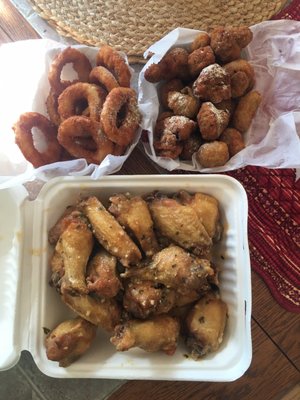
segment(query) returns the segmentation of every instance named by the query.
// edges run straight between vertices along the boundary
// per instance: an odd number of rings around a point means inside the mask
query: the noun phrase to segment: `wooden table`
[[[283,400],[293,400],[300,399],[300,315],[287,312],[276,303],[265,284],[257,274],[253,271],[252,278],[253,309],[252,315],[253,359],[250,367],[243,377],[232,383],[208,383],[153,381],[130,381],[126,383],[109,396],[108,400],[124,400],[147,399],[166,400],[173,399],[180,400],[185,399],[194,400],[224,399]],[[0,16],[1,20],[0,33],[0,44],[24,39],[39,38],[39,36],[8,0],[0,0]],[[167,173],[146,158],[141,148],[137,147],[119,173],[124,174],[154,174]]]

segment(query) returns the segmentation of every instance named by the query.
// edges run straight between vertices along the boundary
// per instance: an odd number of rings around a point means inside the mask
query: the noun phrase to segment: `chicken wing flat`
[[[105,208],[101,202],[94,196],[82,201],[79,205],[80,208],[89,220],[92,226],[93,232],[101,245],[111,254],[118,258],[122,264],[126,267],[132,264],[136,264],[142,257],[139,249],[117,221]]]
[[[106,297],[110,298],[115,297],[122,286],[119,278],[117,272],[117,259],[105,250],[101,249],[92,257],[88,264],[87,269],[87,279],[86,277],[88,291],[94,293],[100,297]]]
[[[102,298],[102,299],[92,297],[88,295],[73,296],[68,293],[64,293],[61,297],[64,303],[72,310],[81,317],[95,325],[100,327],[109,332],[111,332],[114,328],[120,321],[121,315],[121,311],[115,299]]]
[[[185,294],[194,289],[198,291],[202,290],[206,290],[209,285],[208,280],[215,273],[209,261],[205,259],[202,259],[187,252],[179,246],[172,245],[158,252],[147,265],[143,267],[136,267],[126,270],[126,272],[122,275],[127,278],[133,278],[144,280],[149,280],[163,285],[169,288],[176,289],[177,293]]]
[[[186,343],[191,352],[191,356],[195,359],[199,358],[210,352],[216,351],[222,342],[227,319],[227,305],[222,300],[218,298],[212,293],[208,293],[198,301],[189,312],[186,319],[187,337]]]
[[[79,317],[65,321],[61,323],[48,334],[45,341],[47,358],[53,361],[58,361],[60,367],[67,367],[79,358],[84,353],[88,350],[96,335],[97,327],[89,322]]]
[[[159,248],[153,229],[153,222],[146,202],[139,196],[129,198],[123,194],[119,194],[114,196],[110,197],[111,204],[109,210],[116,218],[121,225],[135,236],[146,256],[151,256],[160,249]]]
[[[174,199],[164,197],[162,198],[155,198],[149,201],[149,207],[155,226],[159,233],[159,234],[168,238],[173,242],[184,248],[193,252],[198,255],[206,256],[210,251],[212,245],[212,241],[202,223],[194,208],[188,205],[183,205]]]
[[[149,316],[167,313],[174,305],[176,300],[175,295],[175,291],[153,281],[148,281],[135,280],[127,282],[125,286],[125,291],[123,299],[123,307],[136,318],[143,319],[148,318]]]
[[[116,326],[113,337],[110,339],[111,343],[115,346],[117,351],[126,351],[134,347],[138,347],[148,352],[162,351],[169,355],[173,355],[176,350],[180,327],[179,323],[176,319],[166,315],[159,315],[144,321],[136,320],[130,320],[123,324]]]
[[[86,219],[78,218],[72,221],[62,233],[56,245],[52,259],[50,262],[52,270],[52,282],[62,293],[67,292],[81,294],[87,293],[86,278],[85,278],[87,263],[93,248],[94,241],[92,232],[89,228]]]
[[[214,197],[206,194],[200,193],[196,193],[192,195],[185,191],[180,191],[178,197],[180,202],[184,205],[192,207],[194,209],[206,230],[209,236],[215,241],[220,239],[222,229],[220,221],[220,217],[219,206],[218,200]]]

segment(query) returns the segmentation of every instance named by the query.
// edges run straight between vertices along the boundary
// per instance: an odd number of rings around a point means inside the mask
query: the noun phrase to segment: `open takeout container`
[[[248,208],[246,194],[241,184],[231,177],[218,175],[177,175],[141,176],[112,176],[104,177],[100,180],[94,180],[89,177],[73,177],[55,178],[43,186],[36,200],[30,201],[23,186],[7,189],[0,191],[1,204],[0,245],[1,268],[0,273],[0,329],[2,333],[2,348],[0,356],[0,370],[10,369],[17,362],[23,349],[30,351],[39,369],[48,376],[63,378],[99,378],[177,380],[198,381],[231,381],[241,377],[250,365],[252,355],[251,336],[251,289],[250,266],[247,233],[247,222]],[[125,353],[116,352],[107,335],[99,327],[96,339],[87,353],[67,368],[60,368],[57,363],[47,360],[44,344],[45,335],[43,328],[52,329],[62,321],[74,315],[62,302],[56,291],[49,286],[50,270],[47,263],[54,249],[48,244],[47,233],[67,206],[75,203],[79,196],[95,194],[106,204],[109,197],[114,193],[129,192],[133,194],[145,194],[155,190],[171,194],[181,189],[191,192],[202,192],[216,197],[220,204],[221,221],[224,228],[223,236],[214,253],[214,262],[220,266],[220,296],[228,304],[229,316],[223,343],[218,351],[210,354],[198,362],[186,356],[187,350],[182,342],[173,356],[168,356],[163,353],[147,353],[139,349],[132,349]]]

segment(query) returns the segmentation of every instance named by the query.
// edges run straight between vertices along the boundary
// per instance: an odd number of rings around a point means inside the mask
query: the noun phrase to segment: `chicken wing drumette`
[[[155,254],[155,255],[151,261],[143,267],[140,266],[127,269],[123,276],[127,278],[134,278],[144,280],[148,280],[163,285],[168,288],[176,289],[177,293],[184,294],[192,290],[196,290],[199,291],[208,290],[209,286],[208,280],[212,278],[215,273],[209,261],[205,259],[202,259],[187,252],[178,246],[172,245]]]
[[[86,284],[85,274],[88,261],[93,248],[94,241],[92,233],[88,225],[88,221],[81,215],[79,215],[70,222],[60,236],[56,244],[54,252],[50,263],[52,271],[51,283],[62,293],[66,292],[80,294],[84,294],[88,292]]]
[[[53,361],[58,361],[60,367],[67,367],[79,358],[84,353],[88,350],[96,335],[97,327],[89,322],[79,317],[65,321],[61,323],[48,334],[45,341],[47,358]]]
[[[130,197],[123,194],[118,194],[110,197],[111,204],[109,210],[115,217],[119,223],[135,236],[146,256],[151,256],[157,252],[159,248],[153,229],[153,222],[146,201],[139,196]]]
[[[167,315],[160,315],[148,319],[144,321],[138,320],[130,320],[121,325],[116,326],[113,337],[110,339],[111,343],[115,346],[117,351],[126,351],[134,347],[138,347],[148,352],[162,351],[169,355],[173,355],[175,351],[176,351],[180,328],[180,324],[176,319]]]
[[[203,296],[193,307],[189,312],[186,318],[186,324],[187,334],[186,343],[190,351],[193,358],[197,359],[210,352],[214,352],[218,349],[222,342],[227,319],[227,305],[221,299],[216,297],[216,295],[211,292]]]
[[[88,264],[87,269],[87,279],[86,277],[88,291],[94,293],[100,297],[106,297],[111,298],[116,296],[122,285],[117,272],[117,259],[105,250],[101,249],[92,257]]]

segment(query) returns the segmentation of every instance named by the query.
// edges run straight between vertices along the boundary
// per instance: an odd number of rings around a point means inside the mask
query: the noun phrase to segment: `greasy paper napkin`
[[[118,171],[133,150],[139,139],[141,130],[139,130],[134,141],[128,148],[123,156],[116,156],[108,155],[99,165],[87,164],[86,160],[82,159],[53,163],[36,169],[26,160],[16,144],[12,127],[22,113],[30,111],[35,111],[47,116],[46,101],[50,88],[48,77],[49,68],[55,56],[67,46],[52,40],[44,39],[36,39],[4,44],[0,46],[0,106],[1,113],[0,122],[0,189],[10,187],[36,179],[46,181],[54,177],[61,176],[91,175],[95,179]],[[94,67],[98,49],[89,46],[77,45],[75,47],[87,56]],[[74,79],[75,75],[71,68],[67,66],[63,71],[63,79]],[[130,68],[133,75],[135,72]]]
[[[245,136],[246,147],[227,162],[224,166],[215,168],[202,168],[197,162],[194,155],[192,162],[173,160],[156,156],[153,146],[153,131],[159,111],[158,91],[159,85],[147,82],[144,77],[144,72],[151,63],[157,63],[170,48],[178,46],[188,46],[200,31],[180,28],[175,29],[159,41],[152,45],[145,53],[145,58],[149,54],[154,54],[141,71],[139,78],[139,102],[143,115],[142,128],[148,132],[148,140],[144,140],[144,147],[146,152],[151,159],[162,167],[171,170],[179,169],[189,171],[212,172],[218,172],[234,170],[247,165],[252,165],[270,168],[295,168],[300,167],[300,45],[300,22],[288,20],[262,22],[251,27],[253,34],[253,40],[244,51],[243,57],[249,61],[255,70],[256,82],[254,89],[259,91],[262,95],[262,102],[250,127]]]

